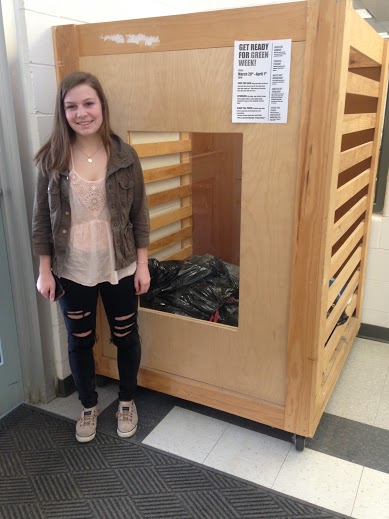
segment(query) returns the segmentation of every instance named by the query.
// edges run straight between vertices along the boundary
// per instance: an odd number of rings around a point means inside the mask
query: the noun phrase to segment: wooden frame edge
[[[366,57],[365,66],[371,67],[375,67],[382,64],[383,50],[384,41],[370,25],[357,14],[354,8],[350,14],[351,33],[350,38],[350,44],[351,48],[356,50],[361,55]],[[351,64],[351,68],[353,68],[354,64]]]
[[[352,0],[324,2],[309,0],[308,8],[307,36],[301,117],[299,161],[295,210],[294,242],[293,246],[286,377],[285,430],[304,436],[310,436],[315,412],[316,399],[315,390],[320,362],[319,339],[322,327],[323,277],[324,272],[326,224],[330,201],[331,176],[333,168],[333,156],[332,147],[335,140],[336,124],[333,119],[338,110],[338,97],[335,86],[341,77],[344,52],[344,34],[347,10]],[[322,107],[324,103],[329,106],[328,110],[315,110],[315,105]],[[320,121],[313,113],[321,115]],[[307,264],[307,257],[312,259]]]
[[[294,41],[301,41],[305,39],[306,29],[306,14],[307,2],[298,1],[284,4],[278,4],[211,11],[169,16],[78,25],[80,56],[90,56],[185,50],[205,48],[233,47],[235,40],[241,39],[241,33],[245,34],[245,39],[257,40],[259,34],[261,39],[285,39],[290,38]],[[240,24],[236,25],[236,16],[239,12]],[[169,18],[169,25],[164,21]],[[172,31],[172,23],[176,25]],[[244,23],[245,29],[241,30]]]
[[[369,242],[371,223],[371,219],[374,201],[375,191],[375,184],[379,160],[379,152],[382,136],[382,127],[385,114],[385,106],[387,98],[389,63],[389,39],[384,42],[382,61],[379,99],[377,109],[377,115],[376,130],[374,136],[369,188],[365,224],[365,231],[363,239],[363,248],[367,248]],[[356,315],[360,320],[362,313],[362,305],[364,290],[364,285],[366,274],[367,256],[362,253],[360,269],[360,277]]]
[[[52,34],[54,51],[55,65],[57,84],[61,82],[64,77],[71,73],[79,70],[79,56],[78,33],[78,25],[73,24],[73,25],[52,26]]]
[[[139,371],[138,382],[140,386],[204,405],[210,407],[277,428],[282,429],[284,422],[284,408],[280,406],[263,401],[220,388],[175,375],[147,368],[141,366]]]
[[[355,317],[350,317],[350,324],[346,329],[340,340],[345,343],[335,361],[321,394],[316,397],[319,403],[310,428],[310,432],[309,436],[312,437],[315,433],[323,413],[331,395],[334,387],[339,377],[342,368],[352,347],[355,337],[357,336],[360,325],[360,320]]]

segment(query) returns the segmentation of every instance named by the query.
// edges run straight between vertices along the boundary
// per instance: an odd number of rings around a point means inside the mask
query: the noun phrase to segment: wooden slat
[[[159,215],[153,216],[150,220],[150,227],[152,231],[173,223],[177,222],[192,215],[192,206],[187,206],[181,208],[170,211]]]
[[[332,235],[332,241],[331,243],[333,246],[367,209],[367,195],[365,195],[345,214],[334,224]]]
[[[380,82],[381,74],[381,68],[382,67],[379,66],[375,67],[369,67],[365,68],[363,67],[353,68],[352,71],[355,74],[357,74],[371,79],[375,81]]]
[[[192,174],[188,174],[180,177],[180,182],[181,186],[190,185],[192,184]],[[180,154],[180,162],[186,164],[191,163],[191,153],[187,152]],[[181,206],[184,207],[192,206],[192,198],[193,197],[189,196],[181,199]],[[188,227],[193,225],[192,217],[189,217],[181,221],[181,227],[183,228]],[[184,250],[192,245],[192,236],[182,241],[181,246]],[[180,139],[185,140],[190,140],[192,149],[191,133],[184,132],[180,134]]]
[[[329,144],[327,153],[329,157],[330,165],[328,172],[328,180],[329,190],[324,194],[326,205],[323,217],[325,221],[321,246],[323,251],[322,270],[319,275],[321,282],[321,296],[318,305],[318,317],[313,317],[320,320],[318,333],[315,339],[316,343],[318,360],[317,364],[316,377],[314,384],[314,398],[315,404],[314,417],[318,416],[316,406],[320,403],[319,393],[321,388],[321,375],[323,356],[323,347],[327,338],[326,325],[327,317],[328,281],[332,277],[331,268],[331,257],[333,253],[331,241],[335,217],[335,195],[339,182],[339,175],[340,151],[344,150],[343,143],[342,124],[345,113],[351,113],[346,111],[346,103],[350,95],[346,95],[350,48],[349,41],[351,29],[349,19],[349,14],[351,7],[351,0],[346,0],[338,3],[344,7],[344,26],[340,25],[343,20],[333,18],[333,30],[336,27],[341,28],[337,34],[339,58],[332,57],[334,67],[338,66],[338,77],[332,85],[334,89],[333,108],[328,133],[332,138]],[[324,12],[332,2],[323,2]],[[328,38],[333,38],[336,34],[330,34]],[[351,96],[364,99],[362,96]],[[322,16],[327,17],[327,11]],[[327,283],[323,284],[323,280],[327,280]],[[346,235],[341,241],[348,237]]]
[[[153,207],[170,201],[179,199],[190,195],[192,191],[192,186],[190,185],[174,188],[160,192],[148,195],[148,203],[149,207]]]
[[[351,252],[357,245],[363,236],[364,230],[364,222],[361,222],[358,226],[339,249],[332,257],[331,259],[330,274],[330,278],[333,277],[345,261]]]
[[[341,206],[367,185],[368,185],[370,178],[370,169],[368,169],[363,172],[339,188],[337,189],[336,198],[336,210]]]
[[[344,267],[338,276],[329,289],[328,294],[327,309],[329,309],[335,300],[337,296],[343,288],[350,277],[352,273],[356,268],[360,262],[361,258],[362,247],[358,247],[350,259]]]
[[[383,49],[384,41],[373,28],[354,11],[352,9],[350,12],[351,21],[350,19],[351,30],[350,45],[353,50],[352,56],[350,55],[350,61],[353,60],[352,65],[365,66],[367,67],[380,65],[382,63]]]
[[[57,84],[58,84],[69,74],[76,71],[79,71],[79,53],[77,25],[63,25],[63,26],[52,27],[52,36],[53,40],[55,64]]]
[[[338,302],[330,314],[326,321],[326,338],[328,338],[332,332],[336,325],[343,311],[346,308],[347,302],[355,291],[358,285],[359,277],[360,273],[359,270],[355,272]]]
[[[368,194],[367,213],[368,217],[366,223],[361,265],[360,269],[361,273],[361,278],[360,289],[358,292],[358,298],[356,315],[360,320],[362,311],[362,304],[364,291],[366,270],[367,254],[367,250],[369,239],[371,220],[371,216],[374,200],[375,191],[374,187],[376,178],[380,154],[379,152],[382,138],[382,131],[375,131],[373,150],[373,155],[371,163],[371,175],[370,188]],[[386,97],[387,88],[389,61],[389,40],[385,40],[383,52],[381,73],[380,88],[381,89],[377,108],[377,128],[381,130],[383,122],[385,108],[387,96]]]
[[[323,370],[322,370],[324,374],[329,371],[327,368],[328,364],[333,356],[335,351],[340,349],[340,344],[342,341],[345,331],[348,327],[351,317],[355,310],[356,306],[357,298],[357,294],[354,294],[351,302],[345,310],[346,313],[350,318],[347,322],[340,326],[336,327],[326,344],[324,349],[323,364]],[[324,379],[327,377],[324,375]]]
[[[342,128],[342,134],[347,134],[365,130],[375,128],[377,115],[374,113],[370,114],[347,114],[344,116]]]
[[[179,164],[150,169],[143,170],[144,178],[145,183],[149,183],[185,175],[191,172],[192,169],[191,164],[185,164],[181,163],[183,164]]]
[[[375,113],[376,113],[377,109],[377,105],[378,99],[373,97],[362,96],[350,94],[346,96],[344,113],[349,114]]]
[[[179,231],[170,234],[151,243],[149,246],[148,250],[150,254],[154,253],[158,251],[174,244],[182,240],[191,236],[192,232],[192,227],[187,227]]]
[[[235,40],[239,40],[243,37],[248,40],[257,40],[259,32],[262,39],[282,39],[289,38],[295,41],[304,41],[306,36],[307,2],[295,2],[285,4],[223,10],[164,17],[158,17],[110,22],[78,25],[80,56],[90,56],[157,52],[228,47],[232,47]]]
[[[373,60],[364,55],[357,50],[352,48],[350,48],[349,65],[349,69],[370,68],[374,68],[378,66],[378,64]]]
[[[359,330],[360,322],[356,317],[349,317],[348,321],[342,326],[336,328],[334,334],[341,327],[341,334],[336,346],[336,351],[334,355],[327,363],[329,369],[325,377],[322,378],[322,384],[318,391],[318,395],[316,405],[316,409],[314,421],[314,427],[317,427],[331,395],[333,389],[341,372]],[[347,306],[346,313],[351,316],[355,309],[351,312]],[[355,296],[350,304],[350,308],[354,303]],[[327,347],[325,351],[326,354]]]
[[[340,163],[339,172],[345,171],[347,169],[372,156],[373,146],[373,142],[368,142],[340,153]]]
[[[163,258],[164,261],[177,260],[184,260],[190,257],[193,253],[193,251],[192,246],[188,246],[173,254],[165,258]]]
[[[190,151],[191,149],[191,140],[176,140],[178,141],[173,141],[150,143],[134,144],[133,146],[137,153],[140,158],[173,154]]]
[[[352,72],[348,72],[348,78],[346,88],[346,94],[352,94],[361,95],[371,97],[378,97],[379,93],[379,89],[380,83],[371,79],[365,77]]]

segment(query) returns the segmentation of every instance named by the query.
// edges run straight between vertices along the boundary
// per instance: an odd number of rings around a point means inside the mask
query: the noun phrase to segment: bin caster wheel
[[[109,378],[101,375],[96,375],[96,383],[97,387],[104,387],[108,382]]]
[[[303,436],[299,435],[295,435],[295,439],[296,451],[301,452],[304,450],[306,442],[306,438]]]

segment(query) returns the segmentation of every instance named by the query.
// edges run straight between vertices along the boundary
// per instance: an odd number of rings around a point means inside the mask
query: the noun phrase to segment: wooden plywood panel
[[[214,134],[197,134],[192,134],[193,196],[194,219],[193,248],[195,254],[212,254],[231,264],[240,265],[240,231],[241,209],[242,147],[242,134]]]
[[[161,391],[168,394],[172,394],[180,398],[187,398],[188,392],[191,392],[192,401],[229,412],[252,420],[256,420],[260,417],[260,422],[271,425],[274,427],[282,428],[283,424],[284,412],[283,407],[270,404],[266,402],[261,402],[243,395],[223,390],[215,386],[211,386],[193,382],[189,385],[188,380],[182,377],[172,376],[168,376],[164,373],[141,368],[139,374],[139,382],[157,391]]]
[[[290,38],[294,41],[305,41],[306,9],[306,2],[292,2],[285,4],[224,10],[173,16],[131,20],[77,26],[79,38],[80,56],[114,55],[118,54],[163,52],[173,50],[185,50],[190,49],[230,47],[234,46],[234,41],[244,39],[249,40],[268,39],[281,39]]]
[[[288,312],[294,198],[301,99],[301,80],[303,71],[304,43],[294,43],[292,50],[290,97],[288,124],[232,124],[231,116],[233,48],[215,49],[81,58],[81,67],[99,76],[108,94],[114,130],[125,138],[129,129],[140,131],[217,132],[243,132],[242,188],[241,243],[239,329],[141,309],[140,320],[143,342],[143,367],[182,376],[279,404],[285,402],[285,382]]]

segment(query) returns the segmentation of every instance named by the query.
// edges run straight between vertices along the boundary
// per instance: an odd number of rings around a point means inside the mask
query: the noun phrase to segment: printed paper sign
[[[287,123],[290,74],[291,46],[291,40],[270,40],[268,41],[236,41],[234,52],[233,98],[232,103],[232,123]]]

